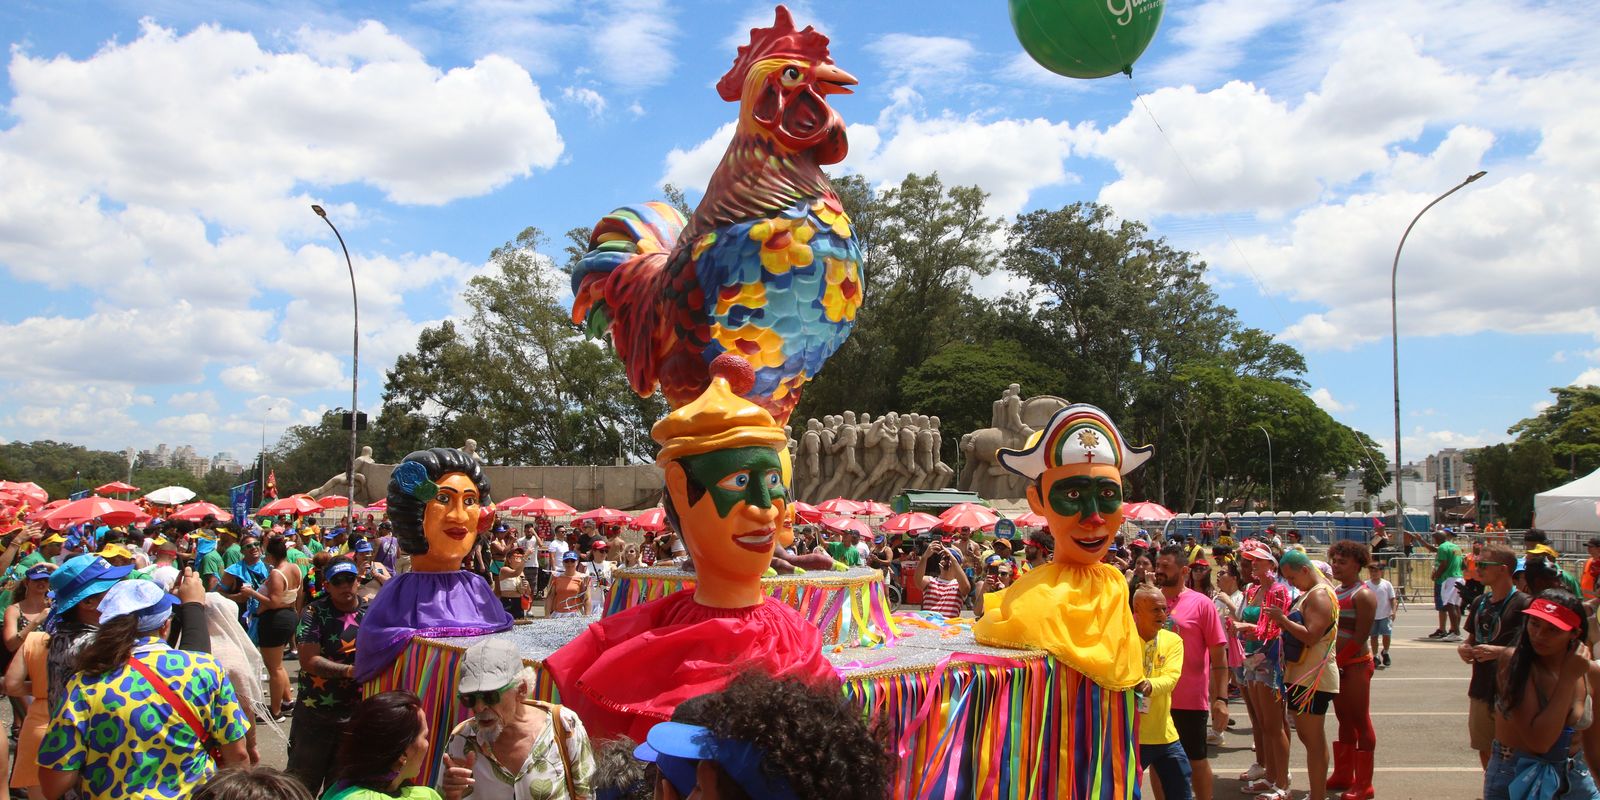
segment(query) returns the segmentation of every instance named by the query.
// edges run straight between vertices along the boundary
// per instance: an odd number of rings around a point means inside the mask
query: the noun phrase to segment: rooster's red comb
[[[740,101],[744,80],[751,66],[765,59],[780,57],[802,58],[813,63],[833,64],[828,52],[829,38],[808,25],[804,30],[796,30],[789,11],[784,5],[776,7],[774,25],[769,28],[753,28],[749,45],[740,46],[733,66],[717,84],[718,94],[726,101],[733,102]]]

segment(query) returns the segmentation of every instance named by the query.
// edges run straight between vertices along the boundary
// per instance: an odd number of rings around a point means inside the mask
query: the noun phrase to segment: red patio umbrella
[[[663,508],[657,507],[645,511],[633,517],[628,526],[643,531],[660,531],[666,527],[665,513]]]
[[[326,509],[342,508],[350,505],[350,498],[340,495],[327,495],[315,500],[321,508]]]
[[[817,510],[828,514],[849,515],[860,513],[862,505],[857,501],[839,497],[821,502],[815,506]]]
[[[0,492],[7,492],[29,500],[30,505],[37,506],[45,505],[49,499],[48,492],[35,483],[31,482],[0,481]]]
[[[387,511],[387,497],[385,497],[366,507],[368,511]]]
[[[885,517],[893,513],[893,509],[883,503],[871,500],[868,500],[859,502],[860,509],[856,514],[863,516],[874,516]]]
[[[963,528],[976,529],[982,529],[993,525],[999,518],[998,514],[988,507],[972,503],[960,503],[949,508],[940,514],[941,526],[948,530],[955,530]]]
[[[266,504],[257,510],[256,515],[261,516],[277,516],[287,514],[298,516],[314,513],[324,510],[322,506],[315,500],[304,494],[296,494]]]
[[[168,519],[195,522],[200,522],[208,515],[215,516],[218,521],[231,521],[233,515],[228,511],[208,502],[196,502],[178,508]]]
[[[133,486],[127,483],[119,481],[115,481],[96,487],[93,491],[97,494],[105,495],[112,494],[125,494],[139,491],[139,487]]]
[[[39,517],[45,524],[58,529],[66,526],[99,518],[108,524],[118,525],[131,523],[149,517],[136,504],[126,501],[93,496],[66,503]]]
[[[922,512],[907,512],[889,517],[881,526],[882,531],[893,533],[919,533],[937,527],[941,521],[938,517]]]
[[[1167,521],[1175,518],[1175,513],[1157,503],[1144,501],[1125,504],[1123,508],[1124,517],[1131,520],[1152,521]]]
[[[1030,511],[1012,520],[1017,527],[1023,527],[1042,528],[1048,525],[1047,520],[1042,516]]]
[[[830,517],[821,521],[822,526],[831,530],[841,533],[853,531],[870,540],[873,536],[869,526],[863,521],[846,517]]]
[[[792,504],[795,511],[795,515],[796,521],[805,524],[814,524],[819,523],[825,514],[816,507],[808,503],[797,501]]]
[[[557,499],[542,496],[534,498],[523,504],[518,509],[519,513],[530,515],[559,516],[568,516],[577,513],[575,508]]]
[[[621,524],[630,521],[631,517],[625,512],[615,509],[602,506],[598,508],[579,514],[573,518],[573,522],[593,521],[600,524]]]

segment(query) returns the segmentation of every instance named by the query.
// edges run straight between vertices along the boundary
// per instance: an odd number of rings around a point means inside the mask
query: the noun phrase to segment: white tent
[[[1542,529],[1556,531],[1576,531],[1600,534],[1600,469],[1591,474],[1567,484],[1536,495],[1535,500],[1535,524]]]

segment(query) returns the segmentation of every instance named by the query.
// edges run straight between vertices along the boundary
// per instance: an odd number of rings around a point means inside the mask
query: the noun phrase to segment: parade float
[[[1064,405],[993,449],[1061,544],[1054,560],[991,601],[981,622],[890,614],[879,573],[867,570],[769,573],[775,552],[792,539],[794,467],[785,427],[805,384],[849,335],[863,298],[861,255],[848,216],[821,169],[846,156],[845,125],[828,103],[857,81],[831,61],[827,38],[810,27],[798,29],[781,6],[771,27],[755,29],[716,90],[739,107],[738,128],[700,203],[688,219],[664,202],[618,208],[595,225],[588,252],[573,273],[575,322],[610,338],[638,393],[662,392],[674,410],[651,429],[665,481],[663,504],[670,526],[682,537],[693,565],[620,571],[601,619],[555,618],[512,627],[468,589],[436,581],[436,590],[468,593],[460,603],[407,595],[395,602],[450,611],[448,624],[407,609],[385,610],[380,651],[358,664],[368,693],[401,688],[419,694],[435,729],[446,730],[465,717],[453,687],[465,647],[488,629],[514,642],[538,675],[538,697],[574,708],[595,739],[624,732],[638,739],[682,700],[720,688],[740,669],[754,668],[836,686],[888,725],[896,766],[893,798],[1056,798],[1124,800],[1138,795],[1135,686],[1143,676],[1124,583],[1110,580],[1096,562],[1121,522],[1121,473],[1148,458],[1148,449],[1131,448],[1098,408]],[[475,486],[481,504],[491,501],[486,483],[411,468],[402,464],[389,481],[389,500],[421,499],[427,506],[415,520],[391,517],[403,541],[442,542],[436,569],[456,569],[479,529],[471,525],[435,485]],[[801,475],[810,492],[833,478],[806,462]],[[418,778],[429,781],[439,770],[438,747]],[[919,480],[947,483],[930,461]]]

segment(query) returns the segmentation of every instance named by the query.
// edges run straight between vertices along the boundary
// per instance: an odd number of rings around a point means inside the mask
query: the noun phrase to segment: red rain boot
[[[1340,800],[1369,800],[1376,796],[1372,784],[1374,768],[1374,751],[1368,750],[1362,750],[1352,747],[1349,751],[1354,763],[1354,778],[1351,788],[1340,795]]]
[[[1332,743],[1333,759],[1333,768],[1327,780],[1326,787],[1329,791],[1336,791],[1351,788],[1354,784],[1355,763],[1352,755],[1355,749],[1353,745],[1340,740],[1336,740]]]

